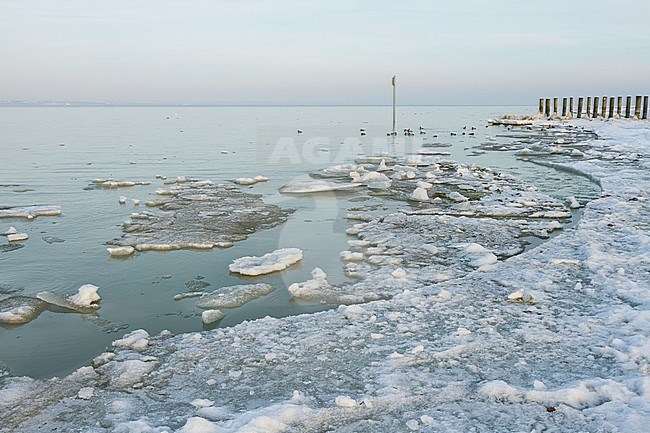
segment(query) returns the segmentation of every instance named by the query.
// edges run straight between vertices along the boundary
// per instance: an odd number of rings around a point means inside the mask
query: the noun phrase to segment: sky
[[[540,97],[650,94],[650,0],[546,0],[542,1],[500,0],[357,1],[275,0],[0,0],[0,100],[96,101],[157,104],[220,104],[379,105],[391,103],[390,78],[396,74],[398,105],[511,104],[535,105]]]

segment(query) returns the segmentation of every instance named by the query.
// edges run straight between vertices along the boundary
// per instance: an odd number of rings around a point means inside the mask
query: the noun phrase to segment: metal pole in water
[[[392,127],[392,133],[395,134],[396,132],[396,88],[395,90],[396,84],[396,76],[393,76],[392,79],[393,104],[393,108]]]

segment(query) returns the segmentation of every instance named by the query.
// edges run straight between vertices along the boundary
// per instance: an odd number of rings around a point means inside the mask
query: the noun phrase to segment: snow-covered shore
[[[72,431],[95,432],[380,432],[431,431],[524,432],[559,431],[645,432],[650,418],[650,297],[650,249],[648,192],[650,188],[650,126],[645,122],[595,122],[588,123],[602,138],[591,142],[583,158],[560,157],[548,162],[587,174],[602,185],[602,197],[587,204],[581,222],[538,247],[454,279],[441,280],[429,269],[403,267],[403,273],[386,263],[386,277],[397,290],[390,298],[309,315],[277,319],[268,318],[203,333],[151,336],[140,330],[118,341],[115,352],[106,353],[66,378],[45,381],[4,377],[0,391],[0,432]]]

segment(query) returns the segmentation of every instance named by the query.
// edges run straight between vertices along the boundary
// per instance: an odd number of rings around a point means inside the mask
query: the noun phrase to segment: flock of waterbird
[[[475,135],[476,127],[472,126],[470,127],[470,131],[466,132],[468,126],[463,126],[462,129],[463,131],[459,134],[463,135],[473,136]],[[412,128],[403,128],[403,136],[414,136],[415,134]],[[426,128],[419,126],[419,135],[427,135]],[[360,128],[360,136],[364,136],[367,135],[365,128]],[[398,135],[397,131],[393,131],[386,134],[388,136],[396,136]],[[459,133],[451,131],[450,136],[457,136]],[[303,133],[303,129],[298,129],[297,131],[298,135]],[[433,134],[432,137],[437,139],[438,135],[437,134]]]

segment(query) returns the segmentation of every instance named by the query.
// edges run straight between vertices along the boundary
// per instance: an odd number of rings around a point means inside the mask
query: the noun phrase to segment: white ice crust
[[[295,248],[282,248],[266,254],[260,257],[252,256],[248,256],[236,259],[229,266],[230,271],[244,275],[248,275],[252,276],[266,274],[282,270],[301,260],[303,256],[302,250]]]

